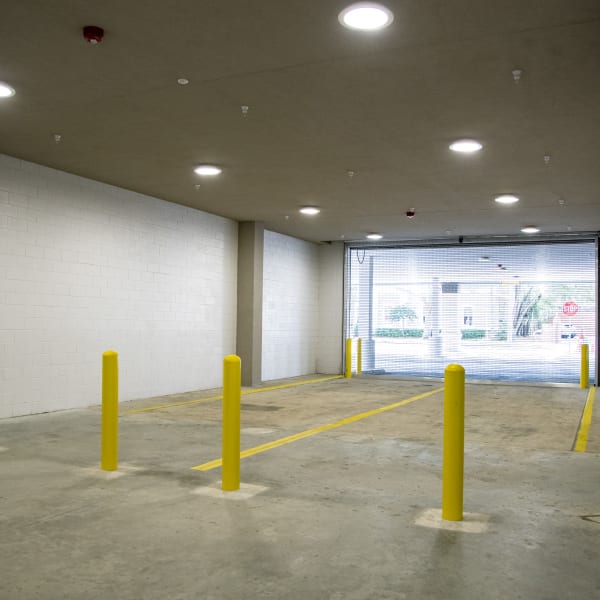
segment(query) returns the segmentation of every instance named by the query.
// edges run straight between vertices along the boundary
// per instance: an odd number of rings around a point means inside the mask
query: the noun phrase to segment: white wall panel
[[[235,351],[237,224],[233,221],[37,165],[0,154],[0,418],[96,404],[100,401],[101,353],[109,348],[119,352],[121,400],[220,386],[222,356]]]
[[[263,304],[262,379],[268,380],[314,373],[316,369],[319,316],[319,268],[318,245],[269,231],[265,231],[263,274]]]

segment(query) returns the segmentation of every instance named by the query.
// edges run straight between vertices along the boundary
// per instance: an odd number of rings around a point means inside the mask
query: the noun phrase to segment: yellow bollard
[[[581,357],[580,380],[580,388],[589,388],[589,344],[581,344]]]
[[[465,369],[459,364],[449,364],[445,370],[444,405],[443,475],[442,506],[442,519],[460,522],[463,518],[463,486],[464,464],[464,403]]]
[[[352,339],[347,337],[346,342],[345,365],[345,378],[352,378]]]
[[[357,375],[361,375],[362,369],[362,341],[360,337],[357,340],[357,364],[356,373]]]
[[[239,356],[229,355],[224,358],[223,375],[223,410],[222,433],[222,491],[234,491],[240,489],[240,422],[241,400],[241,361]]]
[[[102,368],[102,421],[101,444],[101,469],[109,471],[117,470],[118,466],[118,353],[114,351],[110,350],[103,353]]]

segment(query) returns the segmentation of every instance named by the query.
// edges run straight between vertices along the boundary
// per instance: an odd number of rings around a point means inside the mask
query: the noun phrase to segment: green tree
[[[516,336],[526,337],[532,334],[539,318],[539,304],[542,298],[542,294],[536,286],[529,287],[528,289],[524,290],[521,285],[517,285],[515,291],[515,307],[513,321],[513,331]]]
[[[561,309],[564,301],[576,299],[580,303],[594,304],[594,288],[592,283],[555,283],[545,285],[541,287],[536,285],[527,287],[518,284],[515,289],[515,307],[513,321],[513,331],[516,336],[525,337],[530,335],[544,323],[550,321]]]
[[[411,322],[417,319],[417,315],[415,311],[410,307],[406,305],[398,306],[390,309],[388,316],[389,319],[394,322],[402,322],[402,330],[406,329],[405,324],[406,320]]]

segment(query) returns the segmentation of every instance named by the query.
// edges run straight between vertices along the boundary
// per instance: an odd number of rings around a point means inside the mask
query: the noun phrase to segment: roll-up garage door
[[[595,381],[597,319],[596,302],[597,276],[595,240],[588,241],[490,245],[467,245],[420,247],[364,247],[348,245],[346,251],[345,337],[362,338],[362,371],[421,377],[442,377],[445,366],[450,363],[463,364],[469,379],[557,382],[579,382],[581,344],[588,344],[590,359],[590,380]]]

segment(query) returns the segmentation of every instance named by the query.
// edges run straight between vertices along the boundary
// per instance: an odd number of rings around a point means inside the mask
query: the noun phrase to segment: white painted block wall
[[[265,231],[264,244],[263,279],[263,327],[262,350],[262,379],[266,381],[274,379],[297,376],[316,372],[319,317],[319,262],[318,245],[269,231]]]
[[[100,402],[101,353],[109,348],[119,352],[121,400],[221,386],[221,357],[235,351],[237,224],[233,221],[2,155],[0,155],[0,418],[92,405]]]

